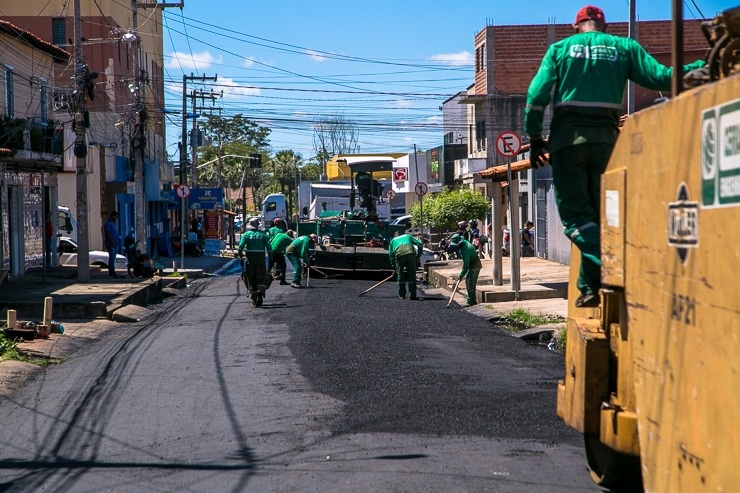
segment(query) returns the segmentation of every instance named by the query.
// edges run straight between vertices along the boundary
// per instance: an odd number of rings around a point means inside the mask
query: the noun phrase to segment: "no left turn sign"
[[[517,155],[521,147],[521,141],[519,137],[515,132],[507,131],[500,134],[499,135],[496,140],[496,151],[501,155],[505,157],[513,157]]]

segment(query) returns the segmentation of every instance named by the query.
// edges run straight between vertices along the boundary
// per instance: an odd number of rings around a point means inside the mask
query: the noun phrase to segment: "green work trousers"
[[[416,273],[417,267],[417,258],[413,253],[396,257],[396,264],[398,291],[398,295],[401,297],[405,297],[407,292],[406,283],[408,283],[408,289],[410,298],[415,299],[417,296]]]
[[[265,255],[264,252],[259,254],[247,254],[244,275],[246,286],[251,294],[255,294],[261,291],[263,292],[266,290],[265,279],[267,271],[267,268],[265,264]]]
[[[478,268],[471,268],[468,272],[465,279],[465,284],[467,292],[466,300],[469,305],[473,305],[477,304],[476,287],[480,272],[481,268],[479,260],[478,264]]]
[[[581,253],[581,264],[577,286],[582,294],[597,294],[600,286],[600,181],[613,149],[613,144],[605,143],[591,143],[570,146],[551,153],[550,159],[553,169],[553,182],[555,198],[564,232],[579,249]]]
[[[286,257],[290,262],[293,268],[292,283],[295,284],[300,284],[301,280],[302,268],[302,259],[297,253],[290,251],[292,252],[286,252]]]

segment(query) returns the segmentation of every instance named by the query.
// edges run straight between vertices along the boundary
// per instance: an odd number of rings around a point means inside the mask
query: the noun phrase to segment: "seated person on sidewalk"
[[[469,242],[463,239],[461,235],[455,233],[450,240],[451,244],[459,247],[459,254],[463,261],[462,269],[459,278],[461,280],[467,276],[466,282],[467,298],[467,306],[477,305],[476,287],[482,264],[476,248]]]

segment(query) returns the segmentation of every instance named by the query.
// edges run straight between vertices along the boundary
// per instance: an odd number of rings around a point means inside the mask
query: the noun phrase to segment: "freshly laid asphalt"
[[[110,278],[104,269],[91,268],[90,283],[80,283],[76,281],[77,267],[54,268],[43,271],[30,272],[20,278],[4,281],[0,286],[0,314],[6,317],[8,308],[16,310],[18,320],[29,320],[38,323],[43,317],[44,298],[53,297],[53,310],[51,318],[72,329],[62,334],[53,334],[47,339],[38,339],[20,343],[20,349],[36,356],[51,358],[64,358],[86,340],[67,336],[77,331],[85,332],[85,324],[99,324],[136,321],[146,317],[150,311],[146,307],[166,295],[168,290],[184,287],[187,281],[173,272],[173,267],[180,266],[180,257],[159,260],[164,269],[162,278],[158,275],[151,279],[131,278],[123,271],[117,272],[122,278]],[[503,258],[503,285],[494,287],[492,259],[484,259],[478,285],[479,305],[465,308],[465,311],[488,320],[503,316],[518,308],[532,313],[556,318],[567,316],[567,300],[565,296],[569,267],[550,261],[532,257],[521,259],[521,286],[518,300],[514,300],[515,293],[511,290],[509,258]],[[420,284],[423,295],[449,298],[461,268],[461,260],[428,264],[423,276],[426,283]],[[185,257],[184,269],[179,268],[177,273],[184,273],[191,279],[236,269],[234,255],[227,251],[226,256]],[[465,305],[464,282],[453,299],[461,307]],[[552,330],[559,327],[547,326],[545,330]],[[3,366],[10,361],[0,361]],[[0,371],[0,382],[4,372]]]

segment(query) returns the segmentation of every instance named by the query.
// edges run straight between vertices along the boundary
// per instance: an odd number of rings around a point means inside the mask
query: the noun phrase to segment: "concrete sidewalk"
[[[163,288],[177,286],[173,284],[186,282],[180,277],[173,277],[173,260],[179,268],[180,257],[159,259],[164,268],[163,276],[155,275],[152,279],[130,278],[124,270],[117,271],[121,278],[110,278],[106,269],[91,266],[89,283],[81,283],[77,281],[77,267],[59,267],[29,272],[15,279],[5,280],[0,286],[0,316],[5,317],[8,309],[16,310],[18,319],[41,319],[43,315],[44,298],[53,297],[53,315],[54,320],[112,318],[113,313],[125,306],[130,305],[146,306],[161,297]],[[223,257],[201,256],[203,257],[185,257],[185,269],[178,268],[178,273],[186,275],[188,279],[194,279],[216,271],[233,260],[233,257]]]
[[[534,314],[555,317],[567,317],[567,301],[569,266],[535,257],[524,257],[520,259],[520,287],[518,300],[511,286],[511,266],[509,256],[502,259],[502,269],[503,285],[493,286],[493,259],[481,259],[482,267],[477,286],[477,298],[479,304],[464,309],[480,316],[491,319],[503,316],[516,309],[522,309]],[[425,291],[431,294],[440,294],[450,296],[462,268],[462,260],[439,262],[428,262],[425,267],[424,279],[428,286]],[[466,293],[463,280],[453,301],[464,307]]]

